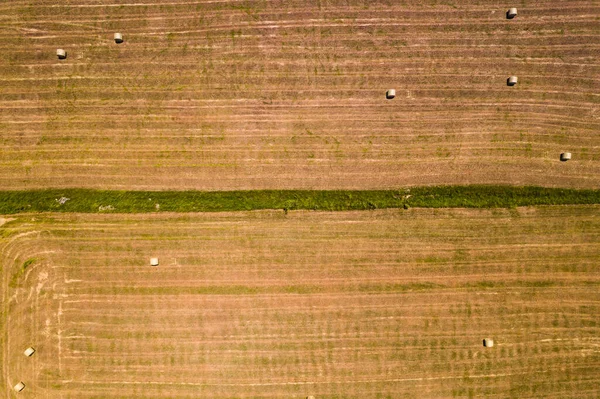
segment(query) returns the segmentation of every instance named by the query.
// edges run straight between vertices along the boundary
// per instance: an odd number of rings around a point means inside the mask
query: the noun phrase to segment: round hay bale
[[[14,390],[17,392],[21,392],[25,387],[25,384],[23,382],[19,382],[14,386]]]
[[[567,152],[563,153],[561,153],[560,158],[561,161],[565,162],[571,159],[571,153]]]
[[[396,94],[395,89],[388,89],[386,93],[386,99],[392,99],[394,98]]]
[[[493,347],[494,343],[493,339],[487,338],[483,340],[483,346],[486,347]]]
[[[67,54],[65,50],[63,49],[57,49],[56,53],[59,60],[60,59],[65,59],[67,58]]]
[[[512,19],[516,17],[517,15],[517,8],[515,8],[513,7],[508,10],[506,14],[507,19]]]
[[[151,258],[150,261],[150,265],[153,266],[157,266],[159,265],[159,261],[158,258]]]
[[[121,33],[115,33],[114,35],[114,39],[115,43],[119,44],[123,42],[123,38]]]
[[[32,347],[27,348],[24,352],[24,355],[28,357],[30,357],[35,353],[35,349]]]
[[[507,81],[507,85],[509,86],[513,86],[517,84],[518,82],[518,77],[516,76],[510,76]]]

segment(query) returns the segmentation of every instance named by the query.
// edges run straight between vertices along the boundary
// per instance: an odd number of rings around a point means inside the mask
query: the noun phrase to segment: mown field
[[[491,0],[460,2],[429,0],[226,0],[117,2],[113,0],[8,0],[0,5],[0,398],[248,398],[385,399],[408,398],[598,398],[600,394],[600,135],[600,2],[539,0],[505,5]],[[519,7],[518,18],[505,20],[507,7]],[[22,354],[30,344],[38,350],[30,359]],[[11,388],[21,380],[27,387],[18,395]],[[520,77],[517,86],[506,87],[509,75]],[[67,50],[67,60],[56,59],[56,48]],[[559,162],[560,153],[572,152],[572,161]],[[494,348],[483,348],[482,339],[494,338]],[[389,88],[396,88],[396,99],[384,99]],[[116,31],[126,40],[118,46],[112,39]],[[161,259],[158,268],[148,265],[154,255]]]
[[[256,212],[123,215],[61,214],[22,214],[0,219],[2,279],[2,398],[16,397],[10,387],[21,379],[26,385],[21,398],[303,398],[310,394],[320,398],[598,398],[600,382],[600,275],[597,264],[600,251],[600,207],[595,205],[484,210],[446,209],[379,210],[354,212],[265,211]],[[28,359],[21,352],[31,344],[38,352]],[[486,336],[496,341],[492,349],[481,346]],[[148,266],[151,256],[159,256],[159,267]]]
[[[110,0],[29,1],[13,0],[0,3],[0,189],[67,187],[151,190],[180,189],[215,190],[277,189],[378,189],[412,185],[466,184],[508,184],[597,189],[600,172],[600,66],[597,55],[600,50],[600,4],[596,1],[553,1],[518,2],[519,17],[505,20],[506,5],[496,1],[456,2],[430,0],[174,1],[117,2]],[[573,152],[573,160],[562,164],[558,159],[562,151]],[[125,42],[116,46],[111,37],[116,31],[123,33]],[[68,59],[58,61],[55,52],[60,47],[68,51]],[[505,86],[509,75],[519,76],[518,86]],[[397,89],[395,100],[384,100],[387,88]]]

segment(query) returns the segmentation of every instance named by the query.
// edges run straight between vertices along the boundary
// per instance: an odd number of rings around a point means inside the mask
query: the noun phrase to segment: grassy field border
[[[417,207],[430,208],[510,208],[520,206],[553,205],[600,204],[600,190],[585,190],[528,186],[524,187],[481,185],[447,186],[415,187],[394,190],[276,190],[236,191],[109,191],[86,189],[53,189],[18,191],[0,191],[0,214],[13,214],[27,212],[132,213],[165,212],[207,212],[244,211],[268,209],[295,210],[300,209],[311,210],[335,211]]]

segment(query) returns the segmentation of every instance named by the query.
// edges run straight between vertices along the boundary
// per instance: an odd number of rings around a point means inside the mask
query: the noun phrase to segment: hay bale
[[[19,382],[14,386],[14,390],[17,392],[21,392],[25,387],[25,384],[23,382]]]
[[[486,347],[493,347],[494,343],[493,339],[487,338],[483,340],[483,346]]]
[[[509,86],[513,86],[517,84],[518,82],[518,77],[516,76],[510,76],[507,81],[507,85]]]
[[[159,261],[158,258],[151,258],[150,261],[150,265],[153,266],[157,266],[159,265]]]
[[[571,153],[567,152],[563,153],[561,153],[560,158],[561,161],[565,162],[571,159]]]
[[[517,8],[515,8],[513,7],[508,10],[506,14],[507,19],[512,19],[516,17],[517,15]]]
[[[392,99],[394,98],[396,94],[395,89],[388,89],[386,93],[386,99]]]
[[[123,38],[121,33],[115,33],[114,35],[114,39],[115,43],[119,44],[123,42]]]
[[[24,355],[28,357],[30,357],[35,353],[35,349],[32,347],[27,348],[24,352]]]
[[[65,59],[67,58],[67,54],[65,50],[63,49],[57,49],[56,53],[59,60],[60,59]]]

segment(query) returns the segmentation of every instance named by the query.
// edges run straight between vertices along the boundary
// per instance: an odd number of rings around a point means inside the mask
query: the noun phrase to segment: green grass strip
[[[510,208],[520,206],[551,205],[600,204],[600,190],[582,190],[558,188],[473,185],[469,186],[447,186],[415,187],[396,190],[322,190],[318,191],[302,190],[219,191],[213,192],[191,191],[108,191],[85,189],[55,189],[20,191],[0,191],[0,214],[11,214],[28,212],[131,213],[160,212],[207,212],[242,211],[270,209],[295,210],[299,209],[332,211],[377,209],[410,207],[443,208],[463,207],[470,208]]]
[[[378,293],[423,292],[433,292],[462,289],[470,291],[475,291],[516,288],[533,289],[531,290],[553,287],[564,287],[569,286],[573,283],[550,280],[515,280],[513,281],[484,281],[473,283],[442,284],[429,282],[401,283],[372,283],[354,284],[350,283],[324,286],[320,285],[287,285],[283,286],[277,285],[256,286],[248,285],[212,285],[190,286],[153,286],[137,287],[131,286],[109,287],[94,287],[94,295],[254,295],[277,294],[315,294],[322,293],[327,294],[345,292]],[[600,288],[600,283],[596,281],[584,281],[579,284],[592,288]]]

